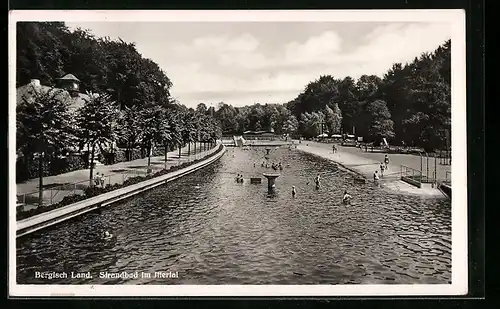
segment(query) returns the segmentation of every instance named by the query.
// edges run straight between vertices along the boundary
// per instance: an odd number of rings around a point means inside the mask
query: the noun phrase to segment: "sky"
[[[202,102],[209,106],[222,102],[236,106],[250,105],[256,103],[285,103],[295,98],[307,84],[323,75],[331,75],[338,79],[348,76],[356,78],[364,74],[382,76],[397,62],[410,62],[424,52],[431,52],[451,37],[451,24],[442,22],[413,22],[409,23],[383,22],[136,22],[66,22],[70,29],[81,28],[89,30],[98,37],[120,38],[128,42],[134,42],[138,51],[146,58],[150,58],[159,65],[173,83],[170,94],[181,103],[191,108]]]

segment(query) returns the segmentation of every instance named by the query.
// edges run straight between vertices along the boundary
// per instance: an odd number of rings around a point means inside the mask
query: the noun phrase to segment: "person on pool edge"
[[[343,198],[342,200],[343,204],[348,204],[350,201],[352,197],[352,196],[348,194],[346,190],[344,192]]]

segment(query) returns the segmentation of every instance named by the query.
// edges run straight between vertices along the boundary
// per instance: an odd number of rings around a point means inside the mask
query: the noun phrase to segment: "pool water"
[[[260,166],[265,160],[265,148],[254,147],[249,150],[229,149],[219,161],[210,166],[183,178],[130,199],[21,238],[17,240],[17,280],[19,284],[351,284],[419,284],[451,283],[451,201],[444,199],[421,198],[390,193],[371,184],[356,184],[349,173],[337,169],[331,162],[294,149],[272,148],[268,162],[282,162],[284,167],[276,181],[276,191],[270,195],[263,173],[274,170]],[[140,277],[136,278],[99,278],[99,272],[113,273],[124,272],[133,273],[177,272],[177,278]],[[37,272],[90,272],[93,278],[39,279],[33,275]],[[340,202],[345,189],[353,198],[349,206]],[[250,177],[263,177],[262,184],[250,184]],[[315,189],[314,179],[319,174],[321,178],[321,188]],[[238,173],[243,174],[245,183],[237,183],[234,179]],[[115,236],[110,240],[105,240],[102,236],[106,230]],[[292,186],[296,186],[297,196],[291,197]]]

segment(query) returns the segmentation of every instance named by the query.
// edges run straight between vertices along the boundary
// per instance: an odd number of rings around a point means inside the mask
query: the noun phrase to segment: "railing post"
[[[427,154],[426,159],[427,157],[426,161],[427,159],[426,168],[426,181],[428,181],[429,177],[428,178],[429,174],[429,157]]]
[[[423,166],[423,160],[422,155],[419,151],[420,157],[420,169],[422,172]]]

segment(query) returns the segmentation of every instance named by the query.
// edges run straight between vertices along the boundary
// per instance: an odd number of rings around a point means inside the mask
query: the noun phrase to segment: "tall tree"
[[[64,72],[64,64],[65,56],[68,52],[63,40],[64,36],[68,35],[69,31],[62,22],[18,22],[16,25],[16,46],[17,50],[16,65],[16,83],[18,87],[29,83],[31,79],[39,79],[43,85],[53,85],[56,78],[61,77]]]
[[[84,100],[86,101],[84,106],[79,109],[76,119],[78,127],[78,136],[82,143],[90,149],[90,171],[89,178],[91,183],[93,177],[93,173],[96,146],[102,150],[102,146],[116,141],[117,137],[119,118],[120,118],[118,109],[114,102],[110,100],[110,96],[106,94],[89,93],[89,98]]]
[[[75,143],[75,133],[74,116],[69,108],[69,94],[62,90],[50,88],[40,88],[29,85],[28,93],[22,96],[16,110],[17,138],[17,144],[18,150],[22,151],[28,156],[37,156],[39,164],[38,166],[39,186],[39,204],[43,204],[43,180],[44,172],[43,167],[45,159],[63,154],[70,150]]]
[[[196,108],[196,111],[199,113],[204,115],[207,114],[208,110],[208,109],[205,103],[199,103]]]
[[[375,141],[379,141],[383,138],[390,138],[394,137],[393,126],[393,122],[391,119],[391,115],[387,107],[387,103],[381,100],[377,100],[367,104],[366,110],[368,122],[368,132],[370,137]]]
[[[341,131],[350,132],[352,128],[356,125],[356,118],[361,114],[362,110],[362,106],[358,100],[357,95],[356,83],[354,79],[348,76],[339,82],[338,91],[339,89],[339,96],[338,100],[339,104],[339,107],[342,112],[342,127]]]
[[[139,128],[140,128],[142,144],[146,150],[148,159],[148,170],[151,163],[151,156],[153,149],[157,144],[164,145],[165,138],[166,136],[164,131],[168,126],[167,122],[166,109],[151,102],[143,107],[140,111],[140,123]]]
[[[324,120],[324,115],[320,110],[319,112],[315,112],[309,113],[306,112],[301,115],[300,128],[302,134],[306,137],[316,137],[320,134],[321,124]]]
[[[296,135],[299,128],[299,123],[297,119],[294,115],[290,115],[286,121],[283,127],[283,131],[291,136],[292,136]]]
[[[325,122],[326,128],[330,135],[332,134],[336,134],[340,133],[341,126],[342,122],[342,114],[340,109],[337,103],[333,103],[333,109],[328,106],[326,106],[323,112],[325,116]]]

